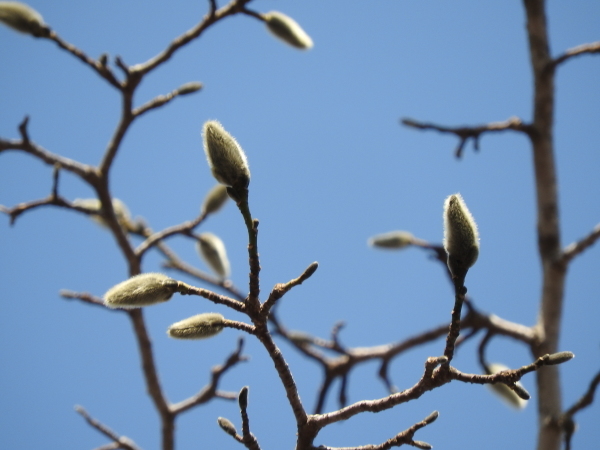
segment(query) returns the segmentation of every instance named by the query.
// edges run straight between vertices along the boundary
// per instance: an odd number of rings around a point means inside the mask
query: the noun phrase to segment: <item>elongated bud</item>
[[[417,448],[424,450],[430,450],[433,448],[429,443],[422,441],[415,441],[413,440],[410,445]]]
[[[198,241],[197,245],[198,251],[208,266],[222,279],[228,278],[230,274],[230,265],[227,256],[225,246],[221,239],[212,233],[203,233],[198,236]]]
[[[204,339],[212,337],[220,333],[223,328],[224,317],[218,313],[203,313],[175,323],[169,327],[167,332],[170,337],[178,339]]]
[[[248,386],[244,386],[240,391],[238,397],[238,403],[240,407],[241,410],[246,410],[248,405],[248,398],[249,388]]]
[[[498,382],[498,383],[486,385],[501,399],[510,406],[516,409],[523,409],[527,404],[527,400],[523,398],[509,387],[503,383]],[[488,364],[487,370],[488,374],[495,374],[506,370],[510,370],[507,366],[498,363]],[[524,392],[523,396],[529,395],[520,382],[516,382],[515,385],[520,393]]]
[[[206,215],[215,213],[221,209],[224,204],[225,204],[229,197],[227,193],[227,187],[221,184],[217,184],[209,191],[205,198],[201,209],[202,213]]]
[[[38,12],[26,4],[19,2],[0,2],[0,22],[19,32],[32,35],[37,37],[48,36],[49,30],[42,17]]]
[[[178,88],[177,91],[178,95],[187,95],[198,91],[202,89],[203,85],[199,82],[188,82]]]
[[[294,19],[280,12],[272,11],[262,15],[269,31],[275,36],[284,42],[298,49],[306,50],[313,47],[313,42],[309,35],[308,35]]]
[[[144,273],[130,278],[116,285],[107,291],[104,297],[105,305],[111,308],[136,308],[151,305],[169,300],[177,289],[178,282],[163,274],[157,273]]]
[[[236,436],[237,435],[237,431],[235,427],[232,422],[227,419],[223,417],[218,417],[218,424],[223,431],[232,436]]]
[[[411,245],[414,243],[414,237],[411,233],[404,231],[393,231],[386,233],[377,235],[369,239],[368,242],[369,245],[375,247],[389,249],[401,249]]]
[[[564,363],[575,357],[574,353],[567,351],[563,351],[565,352],[560,352],[548,355],[547,362],[546,360],[546,365],[555,365]]]
[[[113,198],[112,203],[113,209],[118,222],[124,230],[133,231],[135,226],[132,222],[131,215],[126,205],[118,198]],[[99,225],[108,229],[108,226],[102,214],[101,202],[97,199],[76,199],[72,202],[74,206],[82,207],[88,209],[97,211],[98,213],[91,216],[91,219]]]
[[[479,253],[479,237],[476,224],[473,218],[460,194],[453,194],[446,199],[444,206],[444,247],[448,255],[448,267],[454,278],[460,278],[465,276],[468,270],[477,260]]]
[[[422,421],[426,423],[426,424],[430,424],[434,422],[438,419],[439,415],[439,411],[435,411],[433,412]]]
[[[218,121],[207,121],[203,127],[203,132],[204,150],[213,175],[218,182],[224,185],[236,189],[246,189],[250,181],[250,173],[246,156],[242,149],[235,139],[226,131]]]

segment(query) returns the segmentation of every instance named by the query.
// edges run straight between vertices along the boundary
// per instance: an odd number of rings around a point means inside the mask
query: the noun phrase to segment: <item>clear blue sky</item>
[[[137,106],[188,81],[202,81],[204,91],[175,101],[138,121],[127,135],[112,172],[111,191],[156,230],[194,218],[205,194],[214,185],[201,146],[200,127],[207,119],[218,119],[246,150],[251,169],[250,202],[253,215],[260,219],[261,292],[299,275],[310,262],[319,261],[318,273],[283,299],[279,313],[285,325],[327,338],[335,321],[346,320],[341,340],[350,347],[391,343],[449,321],[454,296],[440,266],[416,249],[388,253],[367,248],[368,236],[401,228],[432,242],[442,242],[442,203],[449,194],[461,192],[480,227],[481,255],[465,282],[478,308],[530,326],[536,321],[541,274],[536,244],[532,159],[528,142],[520,135],[506,134],[483,137],[479,154],[468,144],[463,160],[454,159],[455,138],[403,128],[398,119],[406,116],[448,125],[476,124],[516,117],[530,119],[532,88],[521,2],[436,1],[306,2],[258,0],[250,5],[257,11],[279,10],[295,18],[313,38],[316,47],[303,53],[274,40],[261,23],[247,16],[233,17],[216,26],[144,81],[135,100]],[[126,266],[111,236],[82,215],[47,207],[22,216],[13,227],[0,216],[0,448],[92,449],[107,442],[72,410],[79,403],[95,417],[147,450],[159,448],[158,419],[143,385],[135,343],[126,317],[58,297],[60,288],[99,294],[127,277]],[[0,137],[18,138],[17,125],[29,114],[31,138],[50,151],[97,165],[118,119],[119,101],[115,91],[89,69],[49,41],[36,40],[0,26]],[[338,447],[380,443],[439,409],[440,419],[416,435],[439,449],[485,448],[490,450],[534,447],[537,418],[533,401],[522,413],[509,409],[483,387],[452,383],[416,401],[377,415],[366,414],[325,429],[315,442]],[[580,238],[600,221],[600,57],[586,55],[561,67],[557,79],[556,141],[563,245]],[[194,25],[206,11],[208,2],[183,0],[175,2],[33,0],[29,2],[62,37],[95,57],[105,52],[130,64],[144,62],[164,48],[173,38]],[[164,332],[171,323],[201,312],[217,311],[234,320],[241,316],[199,298],[176,296],[171,302],[146,309],[163,387],[173,403],[194,394],[208,381],[210,366],[221,363],[234,347],[239,332],[228,329],[210,341],[182,342],[169,339]],[[600,367],[600,250],[597,245],[573,262],[568,277],[561,349],[573,351],[578,357],[561,367],[564,405],[572,405]],[[250,361],[231,370],[222,380],[221,389],[235,391],[249,384],[251,429],[265,450],[292,448],[295,440],[293,416],[271,363],[258,343],[246,339]],[[548,2],[552,54],[600,38],[600,3],[594,0]],[[51,169],[28,155],[7,151],[0,156],[0,203],[7,206],[44,197],[51,191]],[[177,432],[178,449],[242,448],[216,426],[216,417],[225,416],[240,426],[237,403],[218,400],[179,417]],[[247,287],[246,234],[240,214],[231,203],[201,227],[223,238],[232,264],[232,281],[244,291]],[[403,390],[419,380],[425,358],[443,353],[442,340],[397,358],[390,369],[394,383]],[[321,377],[320,368],[282,344],[306,406],[312,410]],[[355,370],[350,379],[349,402],[386,396],[374,363]],[[532,361],[527,349],[516,343],[497,338],[490,347],[489,359],[517,367]],[[575,449],[591,448],[600,441],[597,404],[577,417],[580,427],[573,440]],[[90,197],[92,191],[72,176],[61,177],[60,193],[69,199]],[[478,371],[475,339],[460,350],[454,364],[463,371]],[[187,262],[205,269],[190,240],[178,238],[168,241]],[[143,263],[143,271],[161,271],[161,256],[152,251]],[[534,393],[534,377],[523,378],[524,387]],[[334,394],[325,409],[338,409]],[[192,283],[192,279],[169,272],[174,277]]]

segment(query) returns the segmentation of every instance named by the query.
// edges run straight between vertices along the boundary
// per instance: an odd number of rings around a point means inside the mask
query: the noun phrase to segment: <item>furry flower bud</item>
[[[225,245],[219,237],[211,233],[203,233],[198,236],[197,249],[201,256],[209,267],[222,279],[228,278],[230,274],[230,264],[226,252]]]
[[[207,121],[203,127],[203,134],[204,150],[213,175],[218,182],[224,185],[237,189],[246,189],[250,181],[250,173],[246,156],[242,149],[235,139],[226,131],[218,121]]]
[[[49,30],[42,17],[38,12],[26,4],[19,2],[0,2],[0,22],[19,32],[32,35],[37,37],[48,36]]]
[[[220,333],[223,328],[224,316],[218,313],[204,313],[202,314],[196,315],[175,323],[169,327],[167,333],[170,337],[178,339],[204,339],[212,337]]]
[[[158,303],[168,301],[177,290],[178,282],[163,274],[157,273],[146,273],[134,276],[116,285],[107,291],[104,297],[105,305],[111,308],[135,308],[152,305]]]
[[[96,211],[99,213],[91,215],[91,219],[99,225],[108,229],[108,225],[102,215],[101,201],[97,199],[76,199],[72,202],[74,206],[81,207]],[[118,198],[113,198],[112,203],[113,209],[118,222],[126,230],[132,231],[134,225],[133,225],[130,212],[126,205]]]
[[[368,242],[369,245],[374,247],[392,249],[401,249],[411,245],[414,243],[414,237],[411,233],[404,231],[393,231],[386,233],[377,235],[369,239]]]
[[[187,95],[198,91],[202,89],[203,85],[199,82],[188,82],[178,88],[177,91],[178,95]]]
[[[238,397],[238,403],[240,407],[241,410],[246,410],[248,406],[248,398],[249,388],[248,386],[244,386],[240,391]]]
[[[221,209],[224,204],[225,204],[229,197],[227,193],[227,187],[221,184],[217,184],[209,191],[205,198],[201,209],[202,213],[206,215],[214,213]]]
[[[477,227],[473,218],[460,194],[453,194],[446,199],[444,206],[444,247],[448,255],[447,265],[454,278],[461,278],[465,276],[468,270],[477,260],[479,253],[479,237]]]
[[[221,429],[231,436],[235,436],[237,435],[237,431],[235,427],[231,421],[226,418],[222,417],[218,417],[218,423]]]
[[[505,384],[500,382],[486,385],[501,399],[510,406],[517,409],[522,409],[527,405],[527,401]],[[495,374],[506,370],[510,370],[507,366],[497,363],[487,365],[487,370],[488,374]],[[515,384],[519,392],[526,392],[521,383],[517,381]]]
[[[309,35],[308,35],[294,19],[280,12],[272,11],[262,15],[269,31],[275,36],[284,42],[298,49],[306,50],[313,47],[313,42]]]

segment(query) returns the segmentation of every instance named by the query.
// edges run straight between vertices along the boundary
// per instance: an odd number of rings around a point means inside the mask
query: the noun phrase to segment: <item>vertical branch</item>
[[[549,69],[552,63],[548,39],[544,0],[524,0],[527,19],[527,27],[530,55],[534,79],[534,114],[530,138],[532,143],[536,186],[538,246],[542,265],[543,279],[539,317],[537,326],[538,342],[533,351],[535,357],[557,352],[564,291],[565,268],[558,261],[561,253],[556,171],[553,144],[554,92],[554,70]],[[549,425],[561,414],[561,397],[559,377],[557,366],[547,366],[536,372],[538,392],[538,407],[539,421],[538,450],[558,450],[560,446],[560,428]]]

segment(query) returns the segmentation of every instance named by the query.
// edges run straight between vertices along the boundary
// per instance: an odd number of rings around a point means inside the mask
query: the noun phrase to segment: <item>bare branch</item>
[[[220,295],[208,290],[191,286],[179,281],[178,292],[183,295],[196,295],[207,299],[217,304],[221,304],[229,307],[239,312],[246,313],[246,305],[240,301],[224,296]]]
[[[239,400],[240,411],[242,420],[242,440],[245,447],[251,450],[261,450],[256,437],[250,432],[249,419],[247,412],[247,405],[248,387],[246,386],[240,391]]]
[[[233,393],[219,393],[217,390],[220,379],[227,371],[239,363],[249,360],[247,356],[242,355],[244,340],[240,337],[238,341],[237,349],[228,357],[224,364],[216,366],[211,369],[211,381],[196,395],[171,406],[171,410],[173,414],[179,414],[196,406],[207,402],[216,397],[229,399],[233,399],[237,398],[237,394]]]
[[[66,290],[61,290],[60,293],[61,296],[66,299],[77,299],[82,301],[85,303],[104,308],[106,310],[120,312],[127,312],[123,309],[115,309],[106,307],[102,298],[97,297],[85,292],[80,293],[72,291]]]
[[[312,276],[318,267],[318,262],[314,262],[309,265],[301,275],[297,278],[285,283],[275,285],[268,298],[261,307],[261,314],[268,315],[275,303],[294,287],[299,285]]]
[[[120,90],[121,85],[105,62],[103,65],[103,60],[95,60],[86,55],[83,51],[59,37],[57,33],[52,29],[47,37],[47,38],[53,41],[62,49],[70,53],[92,69],[100,76],[107,81],[114,87]]]
[[[133,110],[133,114],[136,118],[149,111],[160,107],[168,103],[177,97],[182,95],[186,95],[188,92],[185,91],[185,85],[165,95],[160,95],[143,105]],[[200,86],[197,90],[201,89],[201,84]]]
[[[559,65],[565,62],[574,57],[586,54],[600,53],[600,41],[591,43],[585,44],[572,48],[568,50],[564,53],[551,61],[550,66],[551,69],[555,69]]]
[[[600,237],[600,223],[594,227],[591,233],[582,239],[578,241],[572,243],[567,246],[564,250],[562,256],[562,263],[567,264],[577,256],[593,245]]]
[[[596,390],[600,384],[600,372],[598,372],[590,384],[586,393],[570,408],[562,415],[557,424],[564,432],[565,450],[571,450],[571,440],[576,427],[573,417],[576,413],[589,406],[593,403]]]
[[[510,130],[521,132],[529,135],[532,131],[531,126],[522,122],[518,117],[512,117],[503,122],[493,122],[488,124],[471,127],[447,127],[431,123],[421,122],[408,118],[401,119],[401,123],[409,127],[425,130],[435,130],[442,133],[447,133],[456,135],[460,140],[455,152],[457,158],[461,157],[465,145],[469,139],[473,139],[475,150],[479,149],[478,141],[482,134],[490,132],[500,132]]]
[[[84,408],[80,406],[75,406],[76,412],[80,414],[92,427],[96,429],[100,432],[119,445],[112,448],[122,448],[128,450],[140,450],[140,448],[130,439],[124,436],[120,436],[98,421],[90,416]]]
[[[200,214],[197,218],[191,221],[187,221],[181,224],[172,226],[161,231],[154,233],[148,228],[144,234],[149,234],[145,241],[139,245],[135,252],[138,257],[142,257],[145,252],[161,241],[168,237],[180,234],[188,234],[201,223],[206,218],[206,214]]]

